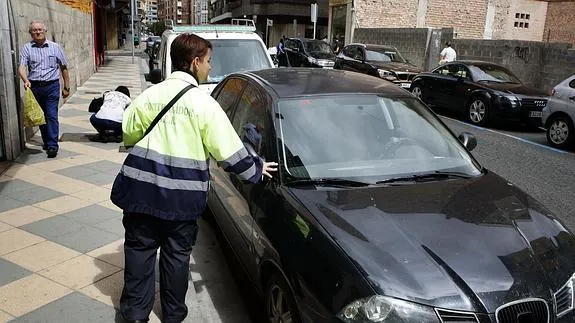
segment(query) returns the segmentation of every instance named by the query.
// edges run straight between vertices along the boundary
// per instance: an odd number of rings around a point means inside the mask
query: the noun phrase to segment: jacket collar
[[[195,85],[196,87],[199,86],[198,82],[195,77],[188,73],[180,71],[171,72],[173,73],[167,78],[169,79],[178,79],[191,84]]]

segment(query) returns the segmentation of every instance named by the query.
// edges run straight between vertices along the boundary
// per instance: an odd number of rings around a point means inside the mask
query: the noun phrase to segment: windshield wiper
[[[407,176],[397,177],[379,181],[375,184],[381,184],[399,182],[420,182],[437,180],[441,180],[453,178],[468,179],[474,177],[474,176],[463,173],[453,172],[448,172],[436,171],[432,173],[418,174]]]
[[[318,178],[316,179],[301,179],[290,181],[285,184],[289,186],[310,185],[334,186],[345,187],[362,187],[370,185],[369,183],[341,178]]]

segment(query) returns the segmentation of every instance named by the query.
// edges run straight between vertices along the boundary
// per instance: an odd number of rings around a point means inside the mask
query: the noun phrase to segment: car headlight
[[[502,100],[505,100],[511,107],[512,108],[516,108],[520,106],[521,105],[520,101],[521,100],[514,96],[502,96]]]
[[[406,301],[384,296],[377,295],[355,301],[343,308],[338,315],[338,318],[347,323],[393,322],[440,322],[433,308]]]
[[[390,81],[396,80],[397,79],[394,73],[390,71],[381,69],[376,70],[378,71],[380,77]]]
[[[316,59],[312,57],[308,57],[308,59],[309,63],[314,64],[318,64],[318,63],[317,59]]]

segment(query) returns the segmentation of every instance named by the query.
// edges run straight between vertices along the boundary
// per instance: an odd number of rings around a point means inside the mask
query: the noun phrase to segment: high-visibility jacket
[[[124,113],[122,125],[125,146],[134,146],[124,162],[112,188],[111,199],[113,203],[126,212],[143,213],[169,220],[182,221],[198,219],[206,207],[209,178],[209,159],[210,155],[227,171],[238,174],[242,179],[256,183],[261,179],[263,166],[262,158],[250,156],[225,113],[216,101],[202,89],[193,88],[180,98],[146,137],[143,136],[147,128],[164,106],[184,88],[190,84],[198,85],[194,77],[184,72],[174,72],[163,82],[147,89],[133,101]]]

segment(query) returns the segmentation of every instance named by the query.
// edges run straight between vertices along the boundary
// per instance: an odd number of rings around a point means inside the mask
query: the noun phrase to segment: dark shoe
[[[116,143],[121,143],[123,140],[123,136],[121,135],[117,136],[114,137]]]
[[[50,147],[47,150],[47,157],[50,158],[55,158],[57,155],[58,150],[56,148]]]
[[[45,144],[43,144],[42,150],[45,150],[45,152],[48,148],[49,147]]]

